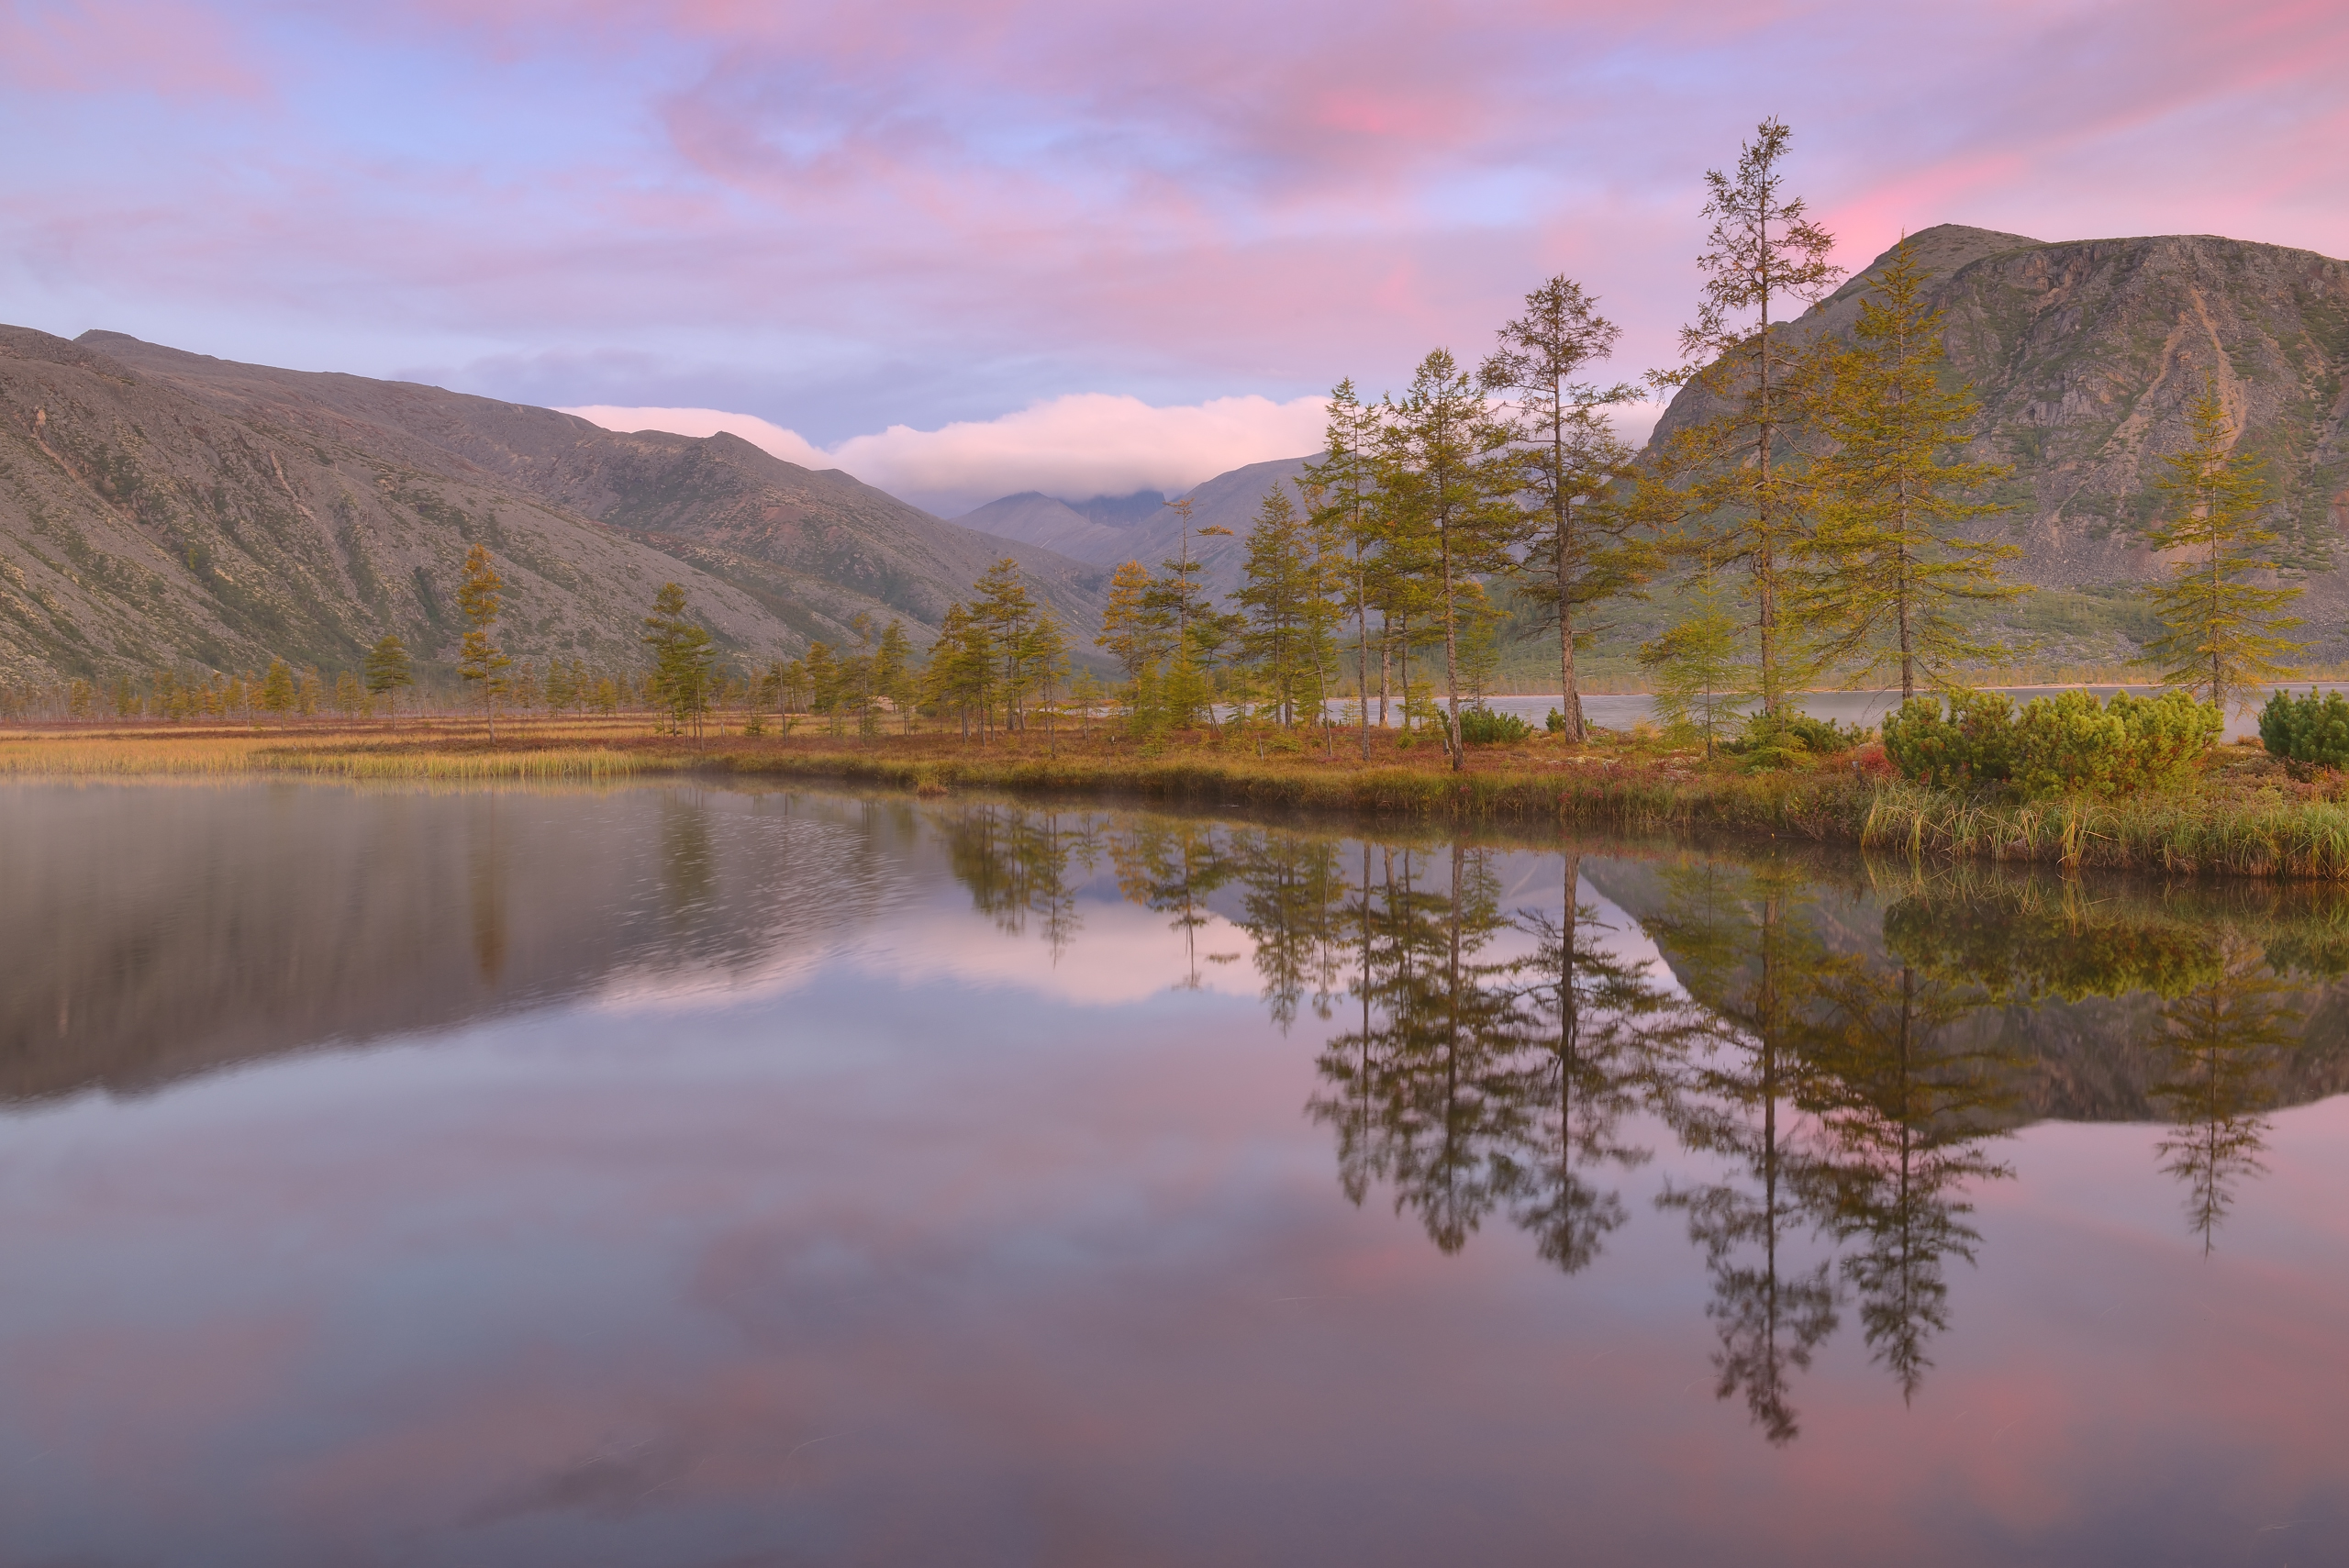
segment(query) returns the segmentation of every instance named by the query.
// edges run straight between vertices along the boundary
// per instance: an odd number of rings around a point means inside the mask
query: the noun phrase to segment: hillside
[[[501,638],[516,657],[575,656],[611,669],[638,663],[637,620],[662,581],[678,580],[729,652],[749,660],[797,652],[810,637],[845,640],[852,615],[900,619],[924,642],[946,605],[1002,553],[1019,557],[1045,600],[1074,625],[1090,626],[1107,573],[1045,550],[1015,546],[948,524],[839,473],[798,469],[733,438],[612,433],[569,415],[406,384],[237,364],[95,331],[72,342],[24,328],[0,328],[0,675],[35,681],[191,663],[217,670],[255,666],[273,657],[345,667],[386,630],[396,631],[427,661],[452,656],[455,588],[464,553],[475,539],[490,546],[510,584]]]
[[[996,500],[956,519],[961,524],[1004,539],[1042,546],[1108,569],[1132,559],[1154,569],[1179,551],[1182,524],[1164,505],[1136,506],[1137,497],[1102,497],[1073,504],[1030,491]],[[1231,538],[1193,538],[1193,555],[1204,565],[1203,579],[1215,595],[1227,595],[1241,584],[1245,551],[1244,540],[1265,494],[1276,484],[1294,482],[1315,456],[1258,462],[1228,472],[1185,492],[1193,501],[1192,528],[1217,525],[1232,530]]]
[[[1954,373],[1971,383],[1982,404],[1972,455],[2012,466],[2012,478],[1993,496],[2012,507],[2003,523],[2023,552],[2016,574],[2050,594],[2036,602],[2042,620],[2154,575],[2159,568],[2134,531],[2155,507],[2163,457],[2183,444],[2186,406],[2210,376],[2243,430],[2243,445],[2264,459],[2277,524],[2310,580],[2302,636],[2318,643],[2310,657],[2332,662],[2349,656],[2342,621],[2349,605],[2349,566],[2337,547],[2349,506],[2349,262],[2281,247],[2199,235],[2052,242],[1944,225],[1913,237],[1932,280],[1928,297],[1947,314],[1946,347]],[[1878,260],[1790,329],[1849,334]],[[1692,387],[1675,398],[1657,427],[1660,437],[1702,416],[1707,399]]]

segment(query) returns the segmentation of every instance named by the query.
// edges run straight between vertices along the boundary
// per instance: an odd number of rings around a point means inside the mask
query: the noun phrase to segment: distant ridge
[[[955,519],[959,524],[1010,540],[1036,544],[1090,563],[1111,568],[1131,559],[1154,569],[1180,550],[1181,524],[1164,496],[1145,490],[1125,497],[1101,497],[1072,504],[1031,491],[1000,498]],[[1219,474],[1184,493],[1193,500],[1193,556],[1204,564],[1203,580],[1217,595],[1227,595],[1241,584],[1246,535],[1266,494],[1277,484],[1294,485],[1314,455],[1254,463]],[[1196,530],[1208,525],[1231,528],[1232,538],[1197,537]]]
[[[613,433],[570,415],[411,384],[237,363],[96,330],[72,342],[28,328],[0,327],[0,678],[36,682],[179,668],[253,669],[273,658],[348,669],[384,632],[397,632],[427,663],[453,657],[455,586],[470,545],[487,544],[509,584],[500,639],[516,659],[575,658],[621,671],[641,662],[637,623],[663,581],[680,582],[731,660],[754,662],[797,653],[809,640],[852,641],[852,617],[900,620],[925,645],[944,610],[999,555],[1019,556],[1043,600],[1073,628],[1096,624],[1108,573],[1081,562],[949,524],[843,473],[788,464],[736,438]]]

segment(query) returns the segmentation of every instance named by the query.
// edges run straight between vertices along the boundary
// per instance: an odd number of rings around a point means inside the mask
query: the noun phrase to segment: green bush
[[[2174,790],[2182,786],[2194,775],[2224,730],[2224,714],[2216,705],[2199,702],[2184,691],[2170,691],[2152,699],[2116,693],[2108,706],[2108,713],[2121,717],[2127,730],[2126,756],[2114,780],[2115,790]]]
[[[1553,707],[1548,711],[1545,722],[1546,731],[1554,734],[1564,733],[1566,728],[1566,722],[1564,717],[1560,709]]]
[[[2016,792],[2028,798],[2082,790],[2098,794],[2109,793],[2129,753],[2129,729],[2121,716],[2105,709],[2090,694],[2072,690],[2028,703],[2014,718],[2009,782]]]
[[[1723,743],[1721,750],[1745,758],[1751,767],[1762,768],[1793,766],[1811,756],[1832,756],[1848,751],[1866,740],[1870,731],[1862,727],[1842,725],[1793,710],[1775,716],[1760,711],[1748,717],[1738,738]]]
[[[1933,699],[1914,699],[1884,722],[1886,752],[1900,773],[1932,787],[1974,791],[2001,784],[2026,797],[2071,793],[2103,795],[2177,789],[2191,776],[2224,727],[2220,710],[2177,691],[2149,699],[2121,693],[2102,706],[2086,692],[2068,692],[2028,703],[2019,713],[2001,694],[1952,693],[1946,712]]]
[[[1533,734],[1531,725],[1516,716],[1497,712],[1480,706],[1462,709],[1459,715],[1459,733],[1464,744],[1486,744],[1522,740]]]
[[[2259,733],[2266,751],[2279,759],[2306,765],[2339,768],[2349,764],[2349,701],[2337,692],[2319,695],[2313,689],[2298,698],[2280,690],[2272,695],[2259,717]]]
[[[1939,700],[1914,697],[1885,718],[1882,727],[1887,755],[1901,774],[1934,788],[1962,790],[2004,784],[2011,774],[2014,722],[2013,705],[2001,694],[1960,691],[1950,694],[1946,717]]]

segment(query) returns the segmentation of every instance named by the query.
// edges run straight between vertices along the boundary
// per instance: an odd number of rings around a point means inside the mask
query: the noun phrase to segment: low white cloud
[[[787,428],[751,416],[707,408],[587,406],[560,409],[610,430],[625,433],[657,431],[703,439],[721,432],[732,434],[787,462],[816,469],[839,466],[830,455]]]
[[[786,461],[812,468],[837,467],[873,485],[949,516],[1006,495],[1033,490],[1074,500],[1152,488],[1175,494],[1236,467],[1312,453],[1320,446],[1326,414],[1325,399],[1310,395],[1284,403],[1256,395],[1220,398],[1192,406],[1154,406],[1130,396],[1085,393],[1054,398],[991,420],[957,422],[931,431],[898,425],[821,449],[791,430],[753,417],[712,409],[591,406],[565,410],[608,428],[624,431],[652,429],[698,437],[730,432]]]

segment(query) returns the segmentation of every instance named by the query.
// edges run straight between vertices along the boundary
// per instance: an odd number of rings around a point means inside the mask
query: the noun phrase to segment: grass
[[[1217,808],[1276,808],[1458,827],[1477,825],[1837,844],[1926,862],[1993,862],[2272,878],[2349,879],[2349,803],[2337,778],[2299,778],[2254,747],[2221,747],[2194,790],[2160,796],[2018,803],[1932,792],[1892,776],[1876,748],[1794,771],[1750,773],[1731,758],[1709,762],[1645,731],[1603,734],[1588,745],[1568,746],[1553,737],[1470,750],[1466,771],[1451,773],[1435,746],[1375,731],[1367,762],[1352,733],[1341,733],[1334,755],[1291,737],[1257,731],[1185,735],[1149,744],[1104,734],[1019,735],[978,745],[948,732],[877,736],[713,734],[698,743],[654,734],[643,717],[509,724],[494,745],[476,725],[444,722],[295,724],[266,729],[135,724],[0,730],[0,777],[99,779],[291,775],[379,782],[597,782],[684,774],[847,782],[929,795],[984,789]]]

